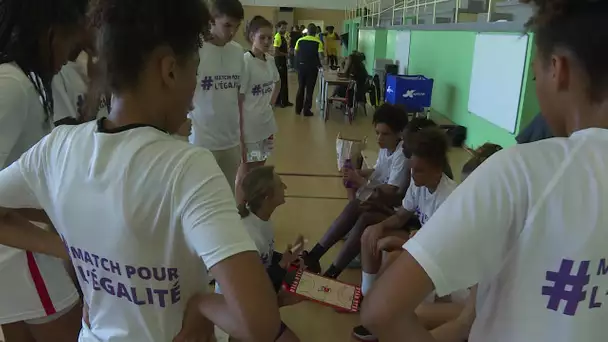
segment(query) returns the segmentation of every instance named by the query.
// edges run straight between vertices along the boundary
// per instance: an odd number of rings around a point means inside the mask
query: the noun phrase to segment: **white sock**
[[[365,272],[362,272],[362,284],[361,288],[363,296],[366,296],[371,288],[377,276],[377,274],[369,274]]]

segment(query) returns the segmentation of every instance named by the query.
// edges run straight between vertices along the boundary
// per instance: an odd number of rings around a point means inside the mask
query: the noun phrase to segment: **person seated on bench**
[[[399,108],[389,104],[383,104],[376,111],[373,118],[377,136],[377,141],[380,149],[377,161],[374,169],[364,170],[344,170],[345,180],[351,183],[358,189],[356,198],[350,201],[319,242],[308,252],[304,252],[302,256],[308,269],[314,272],[320,273],[321,269],[319,261],[324,254],[345,235],[352,231],[340,253],[325,275],[333,277],[337,277],[353,258],[359,254],[360,244],[360,238],[364,228],[383,219],[386,216],[373,212],[366,212],[362,210],[361,203],[371,197],[376,198],[391,198],[407,187],[408,175],[407,167],[408,163],[402,151],[402,134],[407,122],[407,115]]]
[[[414,117],[408,124],[404,133],[404,141],[408,141],[409,137],[425,128],[430,127],[438,127],[437,123],[430,119],[417,117]],[[445,169],[443,170],[444,174],[448,176],[452,181],[454,178],[453,173],[449,162],[445,164]]]
[[[424,173],[418,172],[424,170],[424,164],[438,164],[432,162],[432,158],[425,158],[424,155],[431,155],[430,151],[442,151],[443,145],[438,142],[442,139],[439,131],[431,132],[432,128],[425,128],[418,136],[418,141],[412,142],[411,151],[412,155],[411,162],[418,170],[413,169],[412,174],[414,181],[410,183],[410,187],[403,202],[403,207],[392,217],[377,225],[368,228],[362,238],[362,292],[364,296],[368,294],[374,282],[382,273],[403,252],[402,247],[409,238],[416,234],[417,230],[409,230],[408,224],[403,224],[414,212],[419,213],[423,224],[428,220],[442,203],[457,186],[443,174],[437,186],[438,172],[438,166],[435,167],[435,176],[430,172],[428,177],[416,180]],[[474,305],[474,291],[462,290],[454,293],[446,298],[436,298],[434,293],[430,296],[417,308],[416,313],[423,326],[432,332],[439,342],[464,341],[474,318],[474,310],[462,310],[467,306]],[[463,166],[462,173],[463,181],[480,165],[493,154],[501,150],[502,146],[486,143],[475,151],[471,159]],[[353,329],[353,335],[360,340],[375,340],[374,336],[364,327],[360,325]]]

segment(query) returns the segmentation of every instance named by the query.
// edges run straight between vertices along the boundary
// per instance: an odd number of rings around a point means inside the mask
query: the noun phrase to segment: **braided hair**
[[[541,58],[548,60],[553,53],[567,51],[586,73],[587,83],[587,92],[591,101],[597,102],[601,101],[608,90],[608,47],[608,0],[520,0],[524,3],[529,3],[536,6],[536,11],[526,26],[535,32],[535,40]]]
[[[40,38],[48,32],[52,32],[47,41],[49,50],[54,37],[51,28],[59,26],[69,27],[78,25],[84,18],[87,6],[88,0],[0,0],[0,64],[15,63],[25,74],[31,82],[42,100],[44,109],[47,116],[47,122],[51,120],[53,113],[53,100],[51,84],[54,73],[53,67],[56,61],[52,51],[41,51]],[[42,57],[48,52],[48,60],[44,61]]]

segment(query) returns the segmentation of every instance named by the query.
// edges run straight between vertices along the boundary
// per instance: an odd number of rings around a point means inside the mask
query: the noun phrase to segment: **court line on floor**
[[[345,197],[341,197],[323,196],[318,196],[300,195],[285,195],[285,198],[290,198],[309,199],[316,199],[335,200],[346,200],[349,198]]]

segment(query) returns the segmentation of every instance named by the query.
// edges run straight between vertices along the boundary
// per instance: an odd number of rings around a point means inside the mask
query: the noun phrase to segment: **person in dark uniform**
[[[303,29],[296,25],[292,29],[290,33],[290,37],[289,44],[290,45],[289,56],[290,60],[291,68],[294,69],[296,68],[295,55],[295,46],[298,40],[302,37],[302,33]]]
[[[296,114],[303,114],[306,116],[312,116],[313,114],[311,110],[312,106],[314,89],[315,88],[319,70],[322,66],[321,62],[324,49],[323,44],[317,36],[317,28],[315,24],[309,24],[307,30],[307,35],[301,38],[297,41],[295,46],[299,86],[296,99]]]
[[[276,24],[277,32],[274,38],[274,51],[275,63],[278,70],[281,82],[280,89],[275,105],[278,107],[284,108],[290,106],[294,105],[288,101],[288,80],[287,76],[288,70],[287,60],[288,54],[288,43],[285,34],[287,30],[287,22],[282,20]]]

